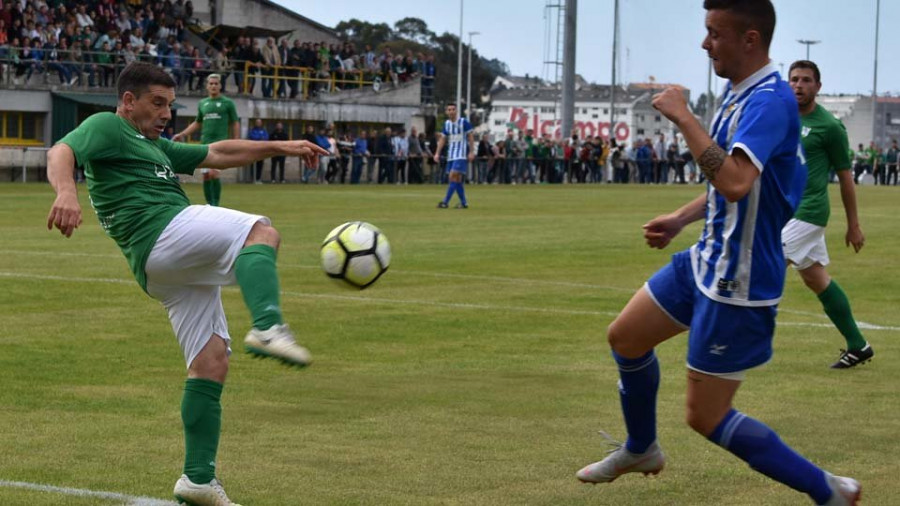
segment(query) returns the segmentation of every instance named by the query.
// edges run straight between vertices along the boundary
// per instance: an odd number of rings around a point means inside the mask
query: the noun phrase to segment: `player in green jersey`
[[[826,313],[846,340],[847,350],[842,350],[838,361],[830,367],[838,369],[851,368],[872,358],[874,351],[861,334],[852,313],[849,301],[843,290],[829,275],[825,268],[829,262],[824,233],[830,214],[828,183],[830,171],[836,170],[847,221],[845,243],[858,253],[866,241],[859,224],[847,134],[843,124],[815,101],[821,87],[820,72],[815,63],[801,59],[790,66],[789,81],[798,103],[802,122],[801,138],[808,168],[808,176],[802,200],[793,218],[785,227],[782,233],[785,255],[799,273],[807,287],[816,293]]]
[[[221,425],[221,395],[228,370],[230,340],[221,299],[221,286],[238,283],[254,324],[244,341],[247,351],[302,366],[310,362],[309,352],[297,343],[281,316],[276,256],[281,237],[267,218],[219,207],[191,205],[175,174],[191,174],[199,166],[214,168],[238,167],[272,156],[300,156],[312,167],[326,151],[306,141],[277,141],[262,143],[245,140],[226,140],[204,145],[176,144],[159,136],[171,118],[171,107],[175,99],[175,83],[171,76],[155,65],[135,61],[123,70],[117,83],[118,103],[116,113],[102,112],[89,117],[48,151],[48,178],[57,194],[46,223],[69,238],[83,219],[73,175],[76,166],[84,167],[91,203],[106,233],[119,244],[141,288],[164,305],[186,361],[188,371],[181,408],[186,449],[184,473],[174,486],[177,500],[201,506],[231,504],[214,472]]]
[[[172,140],[176,142],[187,138],[197,130],[202,128],[201,139],[201,144],[207,144],[231,138],[240,139],[240,120],[233,101],[221,94],[221,76],[217,74],[210,74],[207,78],[206,88],[209,95],[198,103],[198,112],[195,120],[184,130],[174,136]],[[208,204],[215,206],[219,205],[222,188],[218,169],[202,168],[204,195]]]

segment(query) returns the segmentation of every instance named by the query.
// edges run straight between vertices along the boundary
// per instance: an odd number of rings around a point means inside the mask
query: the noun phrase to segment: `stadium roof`
[[[188,28],[208,43],[214,40],[220,41],[241,36],[256,38],[271,37],[279,38],[291,33],[294,30],[273,30],[265,28],[250,26],[240,27],[221,24],[215,26],[191,25]]]
[[[62,92],[55,92],[52,94],[81,104],[92,105],[115,109],[118,104],[118,97],[114,94],[86,93]],[[186,106],[176,103],[173,104],[172,109],[184,109]]]

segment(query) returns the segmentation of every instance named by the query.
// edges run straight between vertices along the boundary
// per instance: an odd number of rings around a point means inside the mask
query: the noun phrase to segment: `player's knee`
[[[630,355],[630,348],[626,333],[622,331],[622,327],[616,319],[607,328],[607,341],[611,349],[620,355],[625,356]]]
[[[718,416],[711,412],[703,406],[689,401],[686,406],[685,419],[687,425],[700,434],[704,436],[708,436],[714,432],[722,417]]]
[[[253,227],[245,242],[244,247],[256,244],[265,244],[277,250],[280,244],[280,234],[275,228],[270,225],[265,224],[261,222],[257,222]]]

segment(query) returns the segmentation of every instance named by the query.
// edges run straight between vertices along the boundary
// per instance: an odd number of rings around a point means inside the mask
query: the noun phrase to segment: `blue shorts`
[[[649,294],[661,309],[677,323],[689,329],[687,361],[688,367],[697,371],[718,374],[736,373],[764,364],[771,358],[777,306],[748,307],[718,302],[709,298],[698,289],[695,283],[689,250],[673,254],[671,262],[653,275],[645,286]]]
[[[463,173],[463,174],[467,173],[467,159],[459,159],[457,160],[448,161],[445,171],[448,173],[453,171]]]

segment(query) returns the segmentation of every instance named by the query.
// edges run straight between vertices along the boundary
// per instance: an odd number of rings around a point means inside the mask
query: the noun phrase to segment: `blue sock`
[[[448,186],[448,189],[445,197],[443,202],[445,203],[449,203],[450,199],[451,199],[456,188],[455,186],[457,183],[451,181]]]
[[[653,349],[643,356],[635,359],[624,358],[613,351],[612,355],[618,366],[620,378],[619,385],[620,400],[628,434],[626,449],[633,453],[643,453],[656,439],[656,399],[660,381],[660,372],[659,365]]]
[[[825,504],[831,497],[832,493],[827,481],[824,471],[814,465],[785,444],[774,431],[762,423],[732,408],[709,437],[710,440],[734,454],[749,464],[751,468],[794,489],[807,494],[819,505]]]
[[[456,188],[457,193],[459,197],[460,201],[463,206],[467,205],[467,201],[465,195],[464,187],[464,183],[462,182],[458,182]]]

